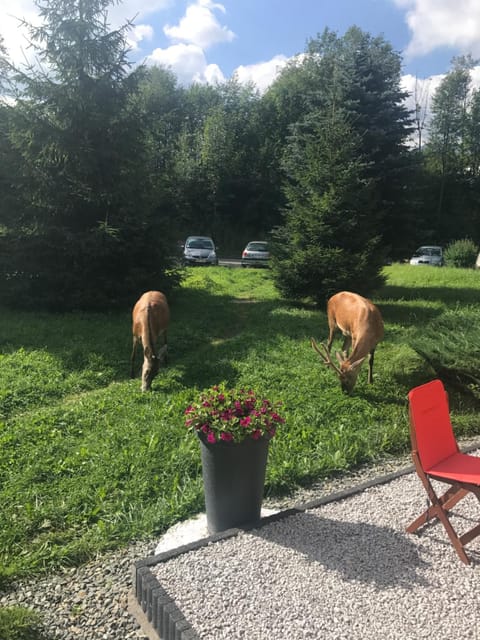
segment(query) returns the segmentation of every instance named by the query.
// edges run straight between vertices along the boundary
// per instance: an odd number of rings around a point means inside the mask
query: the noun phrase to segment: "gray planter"
[[[260,520],[268,453],[269,440],[265,439],[256,440],[248,439],[241,443],[221,442],[211,444],[200,439],[200,443],[208,532],[213,533],[236,527],[254,524]]]

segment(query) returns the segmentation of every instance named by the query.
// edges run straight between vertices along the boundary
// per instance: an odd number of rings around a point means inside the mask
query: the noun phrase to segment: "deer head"
[[[319,347],[313,337],[311,340],[312,348],[319,354],[323,363],[333,369],[339,378],[342,390],[347,393],[351,394],[355,385],[361,366],[365,358],[365,356],[353,362],[350,362],[345,353],[336,352],[336,357],[338,361],[338,366],[332,359],[330,353],[326,345],[321,343]]]

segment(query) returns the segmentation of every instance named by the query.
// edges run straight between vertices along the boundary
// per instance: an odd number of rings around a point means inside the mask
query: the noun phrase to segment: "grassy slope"
[[[427,325],[454,311],[461,321],[464,308],[478,316],[479,273],[469,271],[395,265],[386,269],[390,282],[376,298],[386,321],[386,336],[376,353],[374,386],[366,385],[366,370],[362,371],[353,397],[344,397],[332,372],[321,366],[308,341],[311,335],[323,340],[327,333],[325,311],[285,302],[277,296],[267,271],[216,268],[190,269],[182,288],[171,301],[170,362],[154,381],[152,394],[141,394],[139,380],[129,380],[130,313],[51,315],[3,312],[0,340],[0,490],[0,579],[48,570],[56,566],[81,562],[100,550],[125,544],[131,539],[151,536],[204,507],[198,445],[183,429],[183,410],[197,390],[225,380],[232,386],[249,386],[273,400],[282,400],[287,421],[271,445],[267,475],[267,492],[278,493],[318,476],[332,473],[408,448],[406,397],[409,388],[432,377],[432,371],[409,344],[422,336]],[[480,433],[474,409],[462,397],[453,395],[453,410],[461,433]]]

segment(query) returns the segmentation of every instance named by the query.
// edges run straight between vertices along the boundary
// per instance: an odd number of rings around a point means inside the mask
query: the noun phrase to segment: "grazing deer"
[[[142,391],[150,390],[152,381],[158,372],[160,361],[167,362],[167,331],[170,315],[168,303],[164,294],[158,291],[150,291],[143,294],[136,303],[132,313],[133,324],[132,328],[133,338],[133,346],[131,358],[131,377],[134,378],[134,363],[137,344],[141,343],[143,347],[144,358],[142,370]],[[163,337],[163,345],[157,354],[156,345],[161,333]]]
[[[329,299],[327,306],[327,313],[329,328],[329,334],[327,345],[322,344],[318,346],[312,337],[311,343],[326,365],[331,367],[337,374],[340,380],[342,390],[350,394],[353,390],[362,364],[368,354],[369,360],[368,383],[373,383],[373,365],[375,348],[384,335],[383,319],[379,310],[371,301],[355,293],[343,291],[336,294]],[[343,353],[335,352],[339,366],[331,360],[330,351],[335,331],[338,327],[345,337],[342,349]],[[351,347],[351,353],[348,357],[348,351]]]

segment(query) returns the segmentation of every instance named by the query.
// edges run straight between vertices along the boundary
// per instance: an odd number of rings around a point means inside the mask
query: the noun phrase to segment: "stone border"
[[[373,487],[385,484],[415,471],[414,465],[409,466],[355,485],[347,489],[338,491],[262,518],[256,523],[220,532],[193,542],[138,561],[133,566],[133,591],[129,599],[129,611],[134,616],[149,640],[201,640],[199,636],[174,601],[150,571],[150,567],[217,542],[231,538],[243,532],[261,528],[273,522],[353,496]],[[480,443],[478,442],[462,449],[462,453],[468,453],[479,448]]]

